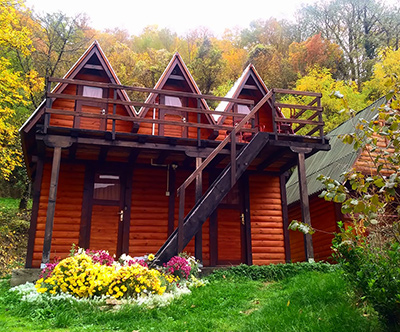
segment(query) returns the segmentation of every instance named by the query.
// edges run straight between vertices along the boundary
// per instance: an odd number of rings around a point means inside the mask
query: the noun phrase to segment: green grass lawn
[[[207,286],[193,290],[192,294],[175,300],[170,306],[150,309],[136,306],[126,306],[119,310],[105,309],[85,303],[71,303],[64,301],[50,303],[32,304],[18,301],[18,295],[8,292],[7,282],[2,283],[0,293],[0,331],[7,331],[178,331],[347,331],[384,331],[374,311],[368,307],[358,308],[354,303],[351,291],[341,276],[340,271],[330,273],[306,272],[279,282],[254,281],[249,279],[229,277],[214,278]]]

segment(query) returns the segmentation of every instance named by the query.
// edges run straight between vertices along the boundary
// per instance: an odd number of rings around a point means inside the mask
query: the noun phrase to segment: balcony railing
[[[115,140],[118,133],[116,126],[117,121],[132,123],[138,128],[141,124],[164,125],[178,126],[184,128],[197,128],[197,139],[200,143],[202,130],[211,130],[215,132],[226,132],[225,136],[233,132],[243,141],[244,133],[249,137],[259,131],[266,131],[265,126],[256,124],[255,118],[262,107],[267,104],[273,115],[271,117],[273,133],[277,139],[286,135],[297,135],[324,139],[322,115],[321,98],[320,93],[275,89],[270,90],[268,94],[255,106],[253,100],[229,98],[175,91],[154,89],[72,79],[48,78],[46,98],[44,129],[45,134],[51,125],[51,115],[56,114],[72,118],[74,124],[75,117],[98,119],[103,124],[101,130],[110,134],[111,139]],[[196,115],[196,121],[175,121],[145,117],[134,111],[129,117],[117,114],[117,105],[137,107],[151,109],[159,109],[173,111],[180,111]],[[154,94],[156,96],[168,96],[189,98],[197,101],[197,107],[171,106],[158,103],[149,103],[138,101],[129,101],[117,99],[118,91],[132,91],[136,93]],[[102,88],[112,92],[114,98],[96,98],[57,92],[51,92],[51,82],[63,85],[72,84],[78,86],[86,86]],[[52,107],[54,99],[72,100],[76,106],[77,101],[83,102],[102,103],[107,111],[97,114],[86,112],[76,112],[72,109],[57,109]],[[283,103],[276,100],[278,94],[293,96],[298,95],[313,99],[305,105]],[[202,99],[216,103],[224,101],[232,105],[229,112],[222,112],[202,107]],[[249,107],[250,114],[238,113],[238,105],[245,105]],[[206,114],[212,119],[211,123],[201,123],[201,114]],[[221,124],[217,122],[216,118],[222,116],[233,119]],[[285,111],[289,111],[289,117],[283,117]],[[111,104],[113,113],[107,112]],[[245,117],[246,121],[242,121]]]

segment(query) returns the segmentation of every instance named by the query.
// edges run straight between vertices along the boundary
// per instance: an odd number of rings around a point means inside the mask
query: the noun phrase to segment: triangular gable
[[[77,61],[63,77],[65,79],[75,79],[83,69],[88,66],[92,66],[92,68],[99,68],[100,65],[110,83],[117,84],[121,84],[116,74],[106,56],[97,41],[94,41]],[[43,107],[45,102],[44,100],[23,125],[20,129],[20,132],[28,132],[41,117],[43,113]],[[59,83],[53,88],[52,93],[62,93],[68,84],[63,83]],[[120,99],[124,101],[131,101],[124,90],[117,90],[117,94]],[[137,116],[133,106],[125,106],[127,113],[131,116]]]
[[[225,97],[230,98],[238,99],[243,90],[251,86],[258,90],[261,94],[263,96],[267,94],[269,90],[268,89],[263,81],[252,64],[249,64],[242,73],[240,77],[236,81]],[[233,102],[221,101],[215,110],[222,113],[227,112],[232,112]],[[214,118],[219,124],[223,123],[226,117],[224,116],[215,115]]]
[[[175,53],[163,73],[154,87],[154,89],[158,89],[162,90],[166,84],[169,79],[173,79],[176,74],[183,76],[184,80],[187,84],[190,91],[186,91],[195,94],[201,94],[200,90],[197,85],[194,79],[190,73],[182,58],[179,53]],[[154,104],[157,97],[157,94],[151,92],[144,103]],[[146,107],[142,107],[139,112],[139,117],[145,117],[149,109]],[[206,101],[202,97],[201,102],[202,106],[205,110],[209,110],[209,108]],[[211,124],[215,124],[213,120],[208,114],[204,114]]]

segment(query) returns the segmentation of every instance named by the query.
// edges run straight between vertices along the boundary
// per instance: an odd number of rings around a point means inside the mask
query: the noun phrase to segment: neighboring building
[[[312,235],[315,260],[328,260],[332,253],[331,246],[333,237],[332,233],[338,231],[337,222],[345,219],[341,211],[341,205],[337,203],[326,201],[318,196],[324,189],[323,183],[316,179],[321,174],[330,177],[340,182],[344,181],[343,173],[355,169],[365,174],[375,174],[376,172],[367,151],[361,149],[355,150],[352,144],[346,144],[341,141],[340,136],[355,131],[355,126],[360,119],[371,120],[378,115],[380,107],[386,103],[386,98],[382,97],[327,134],[330,140],[331,150],[327,152],[323,151],[317,153],[305,160],[308,193],[311,218],[311,223],[314,228],[321,230]],[[289,216],[289,221],[294,220],[302,221],[298,190],[298,175],[296,168],[293,172],[286,185]],[[290,237],[290,244],[291,258],[293,262],[301,261],[305,260],[305,251],[304,238],[303,234],[297,231],[289,231]]]
[[[74,243],[84,248],[108,250],[112,254],[128,253],[133,257],[153,252],[162,263],[181,250],[193,253],[207,266],[245,263],[264,264],[283,262],[289,259],[284,173],[307,155],[330,148],[322,134],[323,123],[318,121],[283,118],[274,99],[275,91],[268,91],[252,66],[247,68],[231,99],[202,95],[179,54],[175,54],[154,89],[121,86],[111,66],[99,45],[95,41],[62,79],[49,78],[50,82],[58,83],[52,91],[47,87],[47,98],[20,129],[27,170],[34,181],[33,206],[26,263],[26,267],[36,267],[58,256],[65,257]],[[292,129],[280,130],[289,123],[293,126],[306,123],[315,129],[306,136],[294,135]],[[229,107],[221,112],[210,110],[206,101],[228,102]],[[130,101],[128,93],[143,94],[142,101]],[[321,94],[301,92],[315,98],[316,104],[320,103]],[[321,106],[309,106],[320,118]],[[182,189],[193,179],[194,183],[186,189]],[[275,93],[286,93],[281,89]]]

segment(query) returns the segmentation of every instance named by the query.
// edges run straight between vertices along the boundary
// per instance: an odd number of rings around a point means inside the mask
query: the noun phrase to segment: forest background
[[[52,13],[37,13],[26,7],[23,0],[0,0],[0,197],[28,198],[30,191],[30,183],[23,164],[18,129],[43,100],[45,78],[63,76],[94,40],[98,41],[113,67],[122,84],[153,88],[175,51],[180,53],[198,85],[202,93],[224,96],[249,63],[253,64],[268,88],[283,88],[319,92],[323,94],[325,130],[330,131],[349,117],[343,109],[358,111],[389,91],[390,87],[400,79],[400,5],[388,5],[376,0],[331,0],[303,6],[296,14],[295,23],[270,17],[257,19],[244,29],[226,30],[221,37],[216,37],[207,27],[200,27],[181,35],[169,29],[153,25],[145,27],[139,35],[130,35],[127,30],[117,29],[98,31],[90,26],[88,17],[83,14],[70,17],[60,12]],[[27,200],[23,199],[21,208]]]

